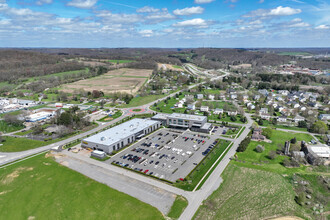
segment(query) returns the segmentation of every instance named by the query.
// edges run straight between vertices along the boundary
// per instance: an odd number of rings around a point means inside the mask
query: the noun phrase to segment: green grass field
[[[281,52],[279,53],[278,54],[278,55],[282,55],[293,56],[306,56],[313,55],[307,52]]]
[[[184,94],[181,94],[178,99],[175,97],[173,97],[169,99],[167,104],[163,101],[159,102],[156,107],[152,106],[151,109],[158,112],[167,113],[172,113],[174,112],[179,113],[183,113],[185,110],[185,108],[172,108],[180,99],[184,98]]]
[[[130,103],[124,105],[118,106],[121,108],[126,108],[135,107],[147,104],[161,98],[165,97],[167,95],[147,95],[149,96],[139,97],[134,97],[130,102]]]
[[[117,112],[113,115],[111,117],[107,116],[104,117],[97,121],[104,122],[108,122],[120,117],[122,114],[122,113],[123,112],[119,111]]]
[[[281,155],[277,155],[277,157],[273,160],[268,157],[270,151],[275,151],[280,148],[284,146],[285,141],[290,140],[296,136],[297,141],[304,141],[308,142],[313,138],[308,134],[301,133],[299,134],[293,134],[282,131],[274,130],[271,139],[272,143],[261,142],[251,141],[246,151],[237,153],[238,160],[246,162],[243,165],[248,167],[262,169],[268,171],[270,171],[281,174],[291,174],[297,172],[305,172],[306,168],[304,166],[297,168],[287,168],[282,165],[283,160],[288,157]],[[255,149],[257,145],[263,145],[266,149],[261,153],[256,153]],[[260,165],[255,165],[254,163],[258,163]]]
[[[188,205],[188,201],[183,197],[181,196],[177,196],[171,208],[169,214],[168,212],[168,217],[172,218],[173,219],[178,219],[184,210]]]
[[[3,219],[88,219],[164,219],[161,213],[155,208],[121,192],[114,190],[83,175],[58,164],[51,158],[46,158],[43,154],[2,169],[0,173],[0,212]]]
[[[51,143],[51,141],[48,142],[36,140],[32,140],[27,138],[20,138],[5,136],[7,137],[3,137],[2,147],[1,145],[0,148],[0,152],[17,152],[32,149],[47,145]]]
[[[270,121],[264,120],[263,119],[263,124],[262,126],[268,127],[268,126],[276,128],[291,130],[300,131],[307,131],[307,128],[302,128],[294,126],[280,125],[281,124],[273,125]]]
[[[78,131],[68,135],[64,137],[46,141],[34,140],[22,137],[16,137],[4,136],[3,139],[2,146],[0,146],[0,152],[16,152],[28,150],[48,145],[68,138],[78,134],[82,132],[87,131],[94,128],[98,126],[95,122],[94,124],[88,127],[83,131]],[[25,133],[24,131],[23,136]]]
[[[8,133],[20,130],[24,128],[24,127],[22,124],[21,126],[17,125],[13,125],[9,124],[2,120],[0,120],[0,132],[7,133]]]
[[[230,116],[226,115],[228,114],[223,114],[223,115],[220,120],[218,117],[218,115],[214,115],[212,112],[208,117],[208,120],[214,120],[220,122],[230,122],[235,123],[244,124],[244,123],[240,121],[241,117],[242,116],[238,115],[235,116],[236,120],[237,121],[232,121]]]
[[[305,217],[306,215],[303,209],[294,201],[295,193],[291,184],[289,184],[283,176],[278,174],[254,169],[246,168],[230,163],[222,175],[223,182],[220,186],[203,204],[193,218],[196,219],[262,219],[276,215],[281,216],[292,215]]]
[[[136,62],[133,60],[108,60],[108,62],[115,63],[115,64],[117,63],[121,64],[126,63]]]

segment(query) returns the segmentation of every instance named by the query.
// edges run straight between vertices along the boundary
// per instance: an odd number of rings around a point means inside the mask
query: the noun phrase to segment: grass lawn
[[[182,66],[174,65],[172,66],[175,68],[184,70],[183,69],[183,67]]]
[[[202,104],[202,106],[207,106],[211,104],[212,105],[211,109],[214,109],[218,108],[223,109],[226,103],[229,107],[230,107],[234,109],[238,109],[230,102],[220,101],[203,101]]]
[[[151,109],[158,112],[167,113],[174,113],[172,112],[180,113],[184,113],[184,112],[186,108],[173,108],[176,103],[181,99],[184,98],[184,94],[181,94],[177,100],[176,96],[172,97],[166,102],[168,102],[166,105],[165,101],[162,101],[158,103],[156,107],[152,106],[151,105]]]
[[[24,128],[24,126],[23,125],[19,126],[21,125],[13,125],[9,124],[2,120],[0,120],[0,132],[7,133],[8,133],[20,130]]]
[[[324,168],[315,171],[313,167],[302,166],[295,168],[286,168],[281,163],[286,156],[278,156],[273,160],[267,157],[271,150],[275,150],[283,145],[285,141],[296,137],[298,141],[309,141],[313,138],[308,134],[293,134],[281,131],[273,130],[272,143],[260,142],[251,141],[246,151],[237,153],[237,160],[232,160],[222,175],[224,181],[220,186],[203,204],[199,209],[194,218],[195,219],[263,219],[273,216],[297,216],[306,219],[322,219],[312,213],[316,203],[324,205],[324,212],[329,211],[330,207],[328,200],[330,194],[326,184],[318,175],[329,176],[328,169]],[[310,199],[311,205],[306,205],[300,206],[295,201],[296,191],[301,189],[297,177],[309,183],[305,187],[313,199]],[[261,153],[256,153],[255,148],[259,144],[265,146],[265,151]]]
[[[220,120],[218,117],[219,117],[218,115],[214,115],[213,113],[209,114],[208,119],[209,120],[214,120],[218,122],[230,122],[235,123],[244,124],[244,123],[240,121],[241,117],[242,116],[238,115],[235,116],[236,120],[237,121],[232,121],[230,116],[228,116],[225,112],[222,116]]]
[[[302,207],[294,202],[295,193],[291,184],[287,182],[285,178],[279,174],[243,167],[230,163],[222,175],[223,181],[220,186],[203,204],[195,214],[194,219],[262,219],[275,215],[282,216],[291,215],[305,217],[306,215]]]
[[[161,98],[165,97],[167,95],[147,95],[149,96],[139,97],[135,97],[127,104],[119,106],[121,108],[126,108],[135,107],[147,104]]]
[[[242,165],[249,167],[261,169],[268,171],[271,171],[276,173],[285,174],[291,174],[297,172],[305,172],[306,168],[304,166],[297,168],[286,168],[281,164],[286,157],[286,156],[279,155],[273,160],[268,157],[270,151],[275,151],[279,148],[283,148],[285,141],[290,140],[296,136],[297,141],[303,141],[303,140],[307,142],[311,141],[312,137],[308,134],[301,133],[295,134],[288,133],[283,131],[274,130],[271,139],[272,143],[261,142],[251,141],[246,151],[237,153],[238,160],[246,162]],[[266,149],[261,153],[256,153],[255,149],[257,145],[263,145]],[[254,163],[258,163],[260,165],[255,165]]]
[[[307,128],[302,128],[294,126],[282,125],[281,124],[273,125],[270,121],[266,120],[263,120],[263,125],[260,126],[263,126],[268,127],[268,126],[277,128],[290,130],[303,131],[307,131]]]
[[[46,158],[43,154],[2,169],[0,175],[0,189],[1,195],[0,212],[4,219],[163,219],[162,214],[155,208],[119,191],[112,189],[105,185],[97,182],[79,173],[58,164],[51,158]]]
[[[28,150],[44,146],[64,140],[68,138],[76,135],[82,132],[84,132],[94,128],[98,125],[96,123],[91,126],[87,127],[86,130],[82,131],[78,131],[74,133],[68,135],[64,137],[46,141],[34,140],[26,138],[20,138],[7,136],[3,136],[3,139],[2,146],[0,146],[0,152],[16,152]]]
[[[188,201],[182,196],[177,196],[172,206],[168,215],[168,217],[172,218],[173,219],[178,219],[184,210],[188,205]]]
[[[185,179],[187,180],[183,181],[180,181],[173,184],[177,187],[188,191],[192,191],[207,172],[214,163],[225,150],[230,143],[229,141],[221,140],[220,140],[216,146],[195,168]]]
[[[51,143],[51,141],[44,142],[46,141],[33,140],[26,138],[18,138],[14,137],[4,136],[3,139],[2,146],[0,146],[0,152],[17,152],[32,149],[47,145]]]
[[[325,144],[325,140],[324,142],[323,137],[322,135],[315,135],[316,139],[317,138],[320,143]]]
[[[123,63],[127,63],[136,62],[133,60],[108,60],[108,62],[115,63],[116,64],[117,63],[122,64]]]
[[[111,117],[107,115],[107,116],[104,117],[97,121],[104,122],[108,122],[120,117],[122,114],[122,112],[120,111],[118,111],[113,115]]]

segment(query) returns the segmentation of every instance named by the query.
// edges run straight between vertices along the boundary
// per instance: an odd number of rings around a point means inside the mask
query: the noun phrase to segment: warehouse
[[[82,141],[82,147],[88,148],[105,152],[109,154],[113,151],[118,150],[132,143],[136,140],[156,130],[161,127],[161,123],[157,121],[145,119],[140,119],[136,118],[109,129],[87,138]]]
[[[26,117],[26,122],[35,122],[51,118],[51,117],[55,115],[54,114],[53,112],[45,111],[40,111],[42,112],[35,113],[30,115]]]

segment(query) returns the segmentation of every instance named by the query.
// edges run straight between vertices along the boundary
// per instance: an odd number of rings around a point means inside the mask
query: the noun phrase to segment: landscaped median
[[[188,205],[188,203],[187,199],[182,196],[177,195],[177,196],[170,210],[170,211],[167,216],[173,219],[178,219],[181,215],[185,209]]]

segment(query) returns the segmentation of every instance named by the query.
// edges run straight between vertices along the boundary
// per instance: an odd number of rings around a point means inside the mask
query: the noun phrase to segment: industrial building
[[[132,143],[136,140],[156,130],[161,127],[161,123],[155,120],[141,119],[136,118],[109,129],[87,138],[82,141],[82,147],[88,148],[105,152],[109,154],[113,151],[121,149],[126,146]]]
[[[173,114],[158,114],[152,117],[153,121],[154,120],[160,121],[163,125],[166,125],[170,127],[177,128],[189,129],[193,131],[208,133],[211,129],[213,124],[207,123],[207,117],[205,116],[194,115],[175,113],[171,113]]]
[[[35,122],[48,119],[56,115],[56,109],[52,109],[44,108],[38,110],[34,113],[29,115],[25,117],[26,122]]]

